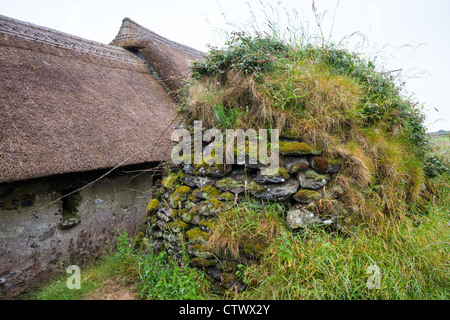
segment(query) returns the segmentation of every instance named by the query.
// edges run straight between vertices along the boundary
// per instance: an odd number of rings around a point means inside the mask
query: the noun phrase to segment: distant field
[[[434,145],[437,152],[444,157],[448,161],[450,161],[450,133],[446,133],[444,134],[436,134],[430,135]]]
[[[432,139],[435,141],[450,142],[450,134],[446,134],[442,135],[434,135],[433,134]]]

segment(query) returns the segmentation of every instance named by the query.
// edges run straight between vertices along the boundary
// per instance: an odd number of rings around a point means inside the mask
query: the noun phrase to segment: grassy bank
[[[265,251],[260,262],[248,268],[245,272],[245,277],[252,288],[242,294],[242,298],[257,299],[450,299],[450,274],[449,256],[450,242],[448,229],[450,224],[449,207],[449,186],[450,180],[448,176],[439,178],[440,199],[428,208],[429,213],[423,214],[405,212],[403,218],[386,221],[387,225],[383,232],[375,232],[368,226],[363,226],[353,231],[351,236],[344,236],[322,230],[309,230],[303,234],[294,234],[283,228],[278,236],[269,245]],[[380,287],[369,289],[370,279],[376,276],[374,269],[379,269]]]
[[[435,201],[428,208],[428,213],[405,212],[401,219],[387,221],[389,225],[380,233],[375,233],[367,226],[355,229],[350,236],[317,229],[295,234],[290,231],[281,218],[284,210],[276,205],[266,210],[254,203],[235,213],[227,215],[227,223],[215,232],[221,236],[222,242],[215,242],[216,250],[228,250],[230,255],[237,252],[233,248],[245,242],[259,248],[260,256],[257,262],[241,271],[248,288],[236,296],[234,291],[229,292],[222,298],[256,299],[450,299],[450,262],[449,258],[450,242],[449,228],[450,222],[450,176],[446,174],[434,180],[439,191]],[[186,259],[175,261],[161,255],[154,255],[140,249],[134,250],[134,241],[122,235],[116,250],[81,270],[81,290],[69,290],[66,285],[68,274],[63,274],[40,289],[28,295],[27,299],[56,300],[107,299],[221,299],[208,290],[209,284],[202,272],[188,267]],[[379,270],[379,288],[376,282],[377,270]],[[373,284],[372,290],[367,285]]]

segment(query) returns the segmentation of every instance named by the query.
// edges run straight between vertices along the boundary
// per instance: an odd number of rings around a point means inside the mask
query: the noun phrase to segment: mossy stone
[[[181,220],[179,220],[172,222],[168,223],[168,225],[172,232],[178,233],[185,230],[189,228],[188,224]]]
[[[308,154],[317,155],[321,154],[322,150],[317,147],[314,147],[314,148],[310,145],[304,142],[291,141],[291,142],[284,141],[280,141],[279,144],[279,153],[282,155],[306,155]]]
[[[207,200],[206,196],[205,195],[201,190],[197,189],[196,189],[192,192],[192,196],[194,197],[198,200]]]
[[[209,228],[207,229],[212,230],[217,222],[217,220],[215,219],[211,219],[207,220],[203,220],[199,222],[199,226]]]
[[[150,214],[154,213],[156,210],[159,204],[159,201],[156,199],[151,199],[148,204],[147,209],[147,213]]]
[[[334,159],[323,157],[314,157],[311,162],[311,165],[313,169],[322,174],[329,173],[331,174],[339,172],[342,162],[342,160],[338,159]]]
[[[189,247],[189,253],[199,258],[208,259],[214,257],[214,255],[210,252],[208,252],[208,250],[206,246],[201,244],[196,244]]]
[[[254,181],[253,182],[252,180],[248,186],[248,190],[253,193],[258,193],[266,191],[267,187],[261,185]]]
[[[183,177],[181,178],[180,176],[180,180],[186,185],[193,188],[201,188],[206,185],[210,185],[214,184],[214,181],[209,178],[200,176],[187,175],[183,173]]]
[[[232,170],[232,166],[227,164],[217,164],[215,163],[211,166],[205,163],[196,166],[197,170],[196,170],[199,175],[200,175],[204,174],[211,177],[219,178],[224,176]]]
[[[185,222],[186,223],[190,224],[192,221],[196,213],[192,209],[190,210],[191,211],[185,212],[180,216],[181,220]]]
[[[300,190],[294,195],[294,199],[298,202],[304,204],[308,204],[318,200],[322,198],[322,196],[319,192],[311,190]]]
[[[187,201],[194,203],[196,203],[202,200],[200,199],[199,198],[195,196],[195,192],[194,190],[193,195],[189,196],[188,195]]]
[[[298,173],[296,172],[302,171],[308,168],[309,167],[309,163],[306,157],[292,156],[290,157],[285,157],[284,166],[288,172],[288,173],[293,174]]]
[[[179,203],[180,201],[183,206],[183,204],[187,199],[188,196],[191,192],[191,188],[187,186],[180,186],[170,195],[169,199],[169,203],[172,208],[177,208],[179,207]]]
[[[190,243],[198,243],[202,244],[207,242],[206,241],[210,238],[211,235],[203,231],[199,228],[193,228],[195,229],[188,230],[186,233],[186,235]]]
[[[173,244],[178,244],[181,240],[182,242],[182,235],[183,234],[179,233],[163,232],[162,237],[164,239]]]
[[[194,202],[188,201],[185,203],[185,208],[186,210],[190,210],[194,207],[195,207],[196,204]],[[188,199],[189,201],[189,198]]]
[[[235,188],[244,188],[245,186],[244,184],[229,177],[220,180],[216,182],[216,186],[219,188],[227,190]]]
[[[173,173],[171,173],[165,178],[161,181],[162,186],[170,190],[173,190],[176,185],[179,184],[179,174]]]
[[[316,224],[320,222],[320,220],[312,207],[307,206],[300,204],[296,204],[290,208],[286,216],[286,221],[289,226],[292,230],[299,229],[307,228],[309,226]]]
[[[221,194],[217,197],[218,200],[225,201],[233,201],[235,199],[235,195],[229,192],[225,192]]]
[[[220,265],[222,271],[226,272],[230,272],[236,269],[237,267],[237,263],[233,261],[222,261]]]
[[[255,181],[259,184],[283,183],[288,179],[291,177],[285,168],[280,166],[275,170],[265,170],[264,168],[259,171]],[[264,173],[268,171],[271,172],[269,173]]]
[[[220,191],[210,185],[206,185],[201,188],[201,190],[203,193],[204,198],[209,199],[216,197],[220,195]]]
[[[214,215],[214,216],[218,215],[225,205],[220,201],[216,198],[211,198],[210,200],[204,201],[200,203],[199,212],[201,214],[205,216],[209,216]]]
[[[344,195],[345,193],[345,192],[342,186],[336,185],[332,187],[326,192],[333,198],[336,199]]]
[[[154,215],[150,218],[149,223],[151,228],[154,228],[156,225],[157,220],[158,220],[156,216]]]
[[[321,180],[324,179],[328,181],[332,180],[331,179],[331,177],[327,174],[320,174],[313,170],[307,170],[305,173],[306,178],[311,179],[317,179]]]
[[[298,191],[299,182],[295,179],[290,178],[286,182],[279,184],[271,184],[265,186],[264,191],[260,192],[254,192],[250,191],[256,198],[269,201],[276,201],[280,202],[288,200],[292,196]]]
[[[215,261],[209,260],[202,258],[197,257],[195,258],[190,259],[190,265],[193,267],[202,268],[206,268],[213,267],[218,263]]]

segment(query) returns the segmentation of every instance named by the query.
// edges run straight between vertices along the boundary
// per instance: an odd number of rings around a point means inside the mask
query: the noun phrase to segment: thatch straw
[[[146,64],[132,53],[123,48],[97,43],[6,17],[0,15],[0,183],[65,173],[111,168],[119,164],[127,165],[169,159],[170,129],[159,141],[158,138],[176,116],[176,104],[164,88],[155,78]],[[159,147],[141,151],[137,155],[131,156],[151,144],[158,144]]]
[[[167,39],[145,28],[128,18],[125,18],[117,36],[110,44],[116,46],[137,50],[153,67],[163,81],[167,84],[170,89],[175,92],[183,87],[183,81],[190,72],[190,63],[204,56],[204,53],[189,47]]]

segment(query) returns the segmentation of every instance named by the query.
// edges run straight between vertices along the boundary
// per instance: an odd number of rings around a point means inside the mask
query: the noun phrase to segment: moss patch
[[[161,181],[162,186],[170,190],[172,190],[178,185],[180,181],[179,182],[180,175],[177,173],[171,173],[165,178]]]
[[[313,170],[307,170],[305,173],[306,178],[310,179],[319,180],[323,180],[330,181],[331,179],[331,177],[327,174],[320,174],[316,172]]]
[[[183,205],[186,200],[187,200],[187,196],[191,193],[191,188],[187,186],[180,186],[170,195],[169,199],[169,203],[172,208],[178,208],[180,203]]]
[[[294,196],[294,198],[297,202],[305,204],[308,204],[318,200],[322,198],[321,194],[319,192],[310,190],[299,190]]]
[[[314,147],[304,142],[299,142],[295,141],[289,142],[283,141],[279,141],[279,153],[282,155],[306,155],[310,154],[317,155],[321,154],[322,151],[320,147]]]
[[[197,243],[204,244],[210,238],[210,234],[207,233],[203,231],[199,228],[195,228],[186,232],[186,235],[190,243]]]
[[[188,224],[181,220],[179,220],[172,222],[168,223],[168,225],[172,232],[178,233],[185,230],[189,228]]]
[[[154,213],[156,211],[158,204],[159,206],[159,201],[156,199],[151,199],[148,204],[147,209],[147,213],[150,214]]]
[[[217,220],[215,219],[210,219],[208,220],[203,220],[199,222],[199,224],[200,226],[208,228],[210,230],[212,230],[217,222]]]
[[[223,189],[242,188],[244,188],[244,184],[240,182],[228,177],[229,178],[220,179],[222,180],[217,181],[216,186]]]
[[[235,195],[229,192],[225,192],[221,194],[216,198],[219,200],[229,201],[233,201],[235,199]]]
[[[203,196],[207,199],[209,199],[213,197],[216,197],[220,195],[220,191],[210,185],[206,185],[201,188],[202,193],[203,191]]]
[[[202,258],[196,257],[198,258],[194,258],[190,259],[190,265],[194,267],[200,268],[204,268],[213,267],[217,264],[216,261],[213,261]]]

